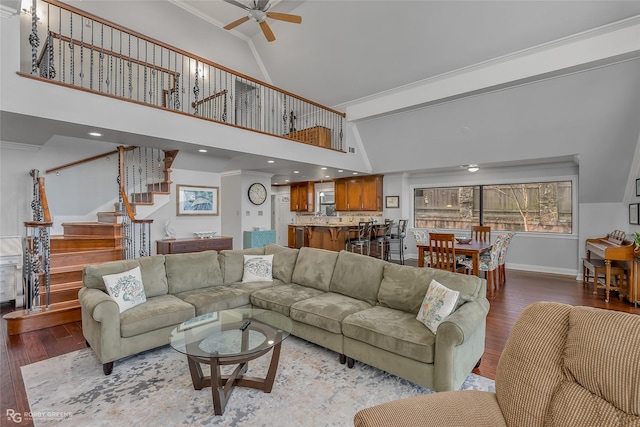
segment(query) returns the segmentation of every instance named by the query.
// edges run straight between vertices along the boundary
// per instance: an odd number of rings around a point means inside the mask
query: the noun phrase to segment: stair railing
[[[132,147],[126,148],[121,145],[118,149],[119,160],[118,165],[118,188],[119,202],[116,209],[122,215],[123,258],[128,259],[151,255],[151,224],[153,220],[136,218],[135,206],[148,204],[152,204],[155,193],[169,193],[171,184],[170,174],[172,164],[178,152],[145,147]]]
[[[49,309],[50,303],[50,234],[49,230],[53,224],[51,220],[45,189],[44,178],[40,177],[38,169],[31,169],[30,174],[33,181],[33,199],[31,203],[33,214],[33,221],[24,222],[25,228],[25,236],[23,240],[23,281],[25,300],[25,309],[33,312],[41,311],[41,277],[45,294],[45,307]]]
[[[345,151],[343,130],[345,114],[180,49],[148,37],[55,0],[32,0],[31,32],[29,38],[31,53],[31,70],[22,75],[81,90],[242,128],[307,143],[316,142],[299,131],[320,128],[330,134],[330,148]],[[42,16],[37,16],[38,9],[43,10]],[[38,48],[42,39],[43,43],[38,56]]]

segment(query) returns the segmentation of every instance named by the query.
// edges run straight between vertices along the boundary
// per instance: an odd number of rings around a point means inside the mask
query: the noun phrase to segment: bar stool
[[[404,265],[404,239],[406,235],[406,231],[408,220],[400,219],[395,227],[395,234],[392,229],[389,240],[389,248],[388,253],[394,252],[395,254],[396,251],[391,249],[391,243],[398,243],[399,246],[397,252],[399,253],[400,259],[400,264]]]
[[[362,221],[358,223],[357,235],[355,238],[351,238],[347,240],[345,246],[345,250],[351,250],[353,253],[355,249],[359,249],[361,255],[366,248],[366,255],[370,255],[371,232],[371,228],[372,222],[366,222]]]
[[[386,218],[384,224],[379,226],[377,229],[377,234],[371,237],[375,243],[376,253],[380,259],[386,260],[388,261],[390,257],[389,255],[389,251],[391,236],[391,232],[394,221]]]

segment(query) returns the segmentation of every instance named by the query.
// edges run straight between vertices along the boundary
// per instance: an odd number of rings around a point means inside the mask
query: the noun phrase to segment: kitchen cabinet
[[[335,180],[335,189],[336,211],[382,211],[383,207],[382,201],[383,195],[383,175],[371,175],[369,176],[357,177],[338,179]]]
[[[294,225],[289,225],[288,228],[288,247],[291,248],[296,248],[296,226]]]
[[[301,212],[314,212],[314,186],[313,182],[302,182],[298,183],[294,183],[290,184],[290,211]]]

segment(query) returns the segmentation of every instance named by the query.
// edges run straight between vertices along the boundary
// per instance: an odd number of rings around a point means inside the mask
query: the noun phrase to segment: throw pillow
[[[116,302],[119,308],[119,312],[121,313],[146,301],[146,297],[144,289],[140,267],[138,266],[131,270],[120,273],[102,276],[103,280],[108,293]]]
[[[436,280],[432,280],[428,289],[416,319],[424,324],[430,330],[435,334],[440,323],[455,310],[457,301],[459,296],[459,292],[450,289],[437,282]]]
[[[269,255],[244,255],[244,265],[242,283],[265,281],[273,281],[272,272],[273,254]]]

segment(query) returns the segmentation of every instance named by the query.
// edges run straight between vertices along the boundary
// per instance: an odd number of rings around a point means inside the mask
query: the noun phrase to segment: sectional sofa
[[[241,250],[210,251],[186,254],[160,255],[88,266],[83,270],[83,286],[79,293],[82,315],[83,334],[103,366],[104,374],[110,374],[115,360],[146,350],[168,344],[171,330],[177,325],[195,316],[210,312],[241,307],[254,307],[275,311],[289,317],[293,324],[292,334],[338,353],[340,362],[352,367],[355,359],[433,390],[442,391],[458,389],[480,359],[484,351],[485,327],[489,304],[486,298],[486,281],[478,277],[425,268],[404,266],[345,251],[335,252],[310,248],[292,249],[271,244],[266,247]],[[415,318],[432,279],[460,293],[457,309],[440,324],[435,334]],[[107,294],[102,276],[127,271],[138,266],[141,270],[146,302],[120,313],[116,302]],[[243,283],[244,255],[273,255],[272,271],[273,280]]]

